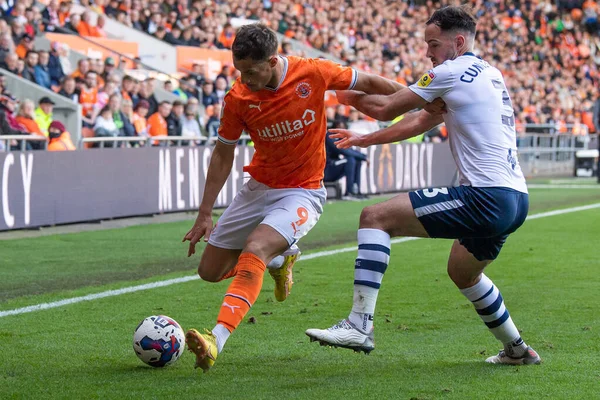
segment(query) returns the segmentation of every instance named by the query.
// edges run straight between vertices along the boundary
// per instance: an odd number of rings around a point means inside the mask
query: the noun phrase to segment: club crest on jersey
[[[428,72],[422,76],[417,85],[420,87],[427,87],[435,77],[436,75],[431,71]]]
[[[312,90],[310,84],[306,82],[302,82],[297,85],[296,90],[296,94],[301,98],[306,98],[311,94]]]

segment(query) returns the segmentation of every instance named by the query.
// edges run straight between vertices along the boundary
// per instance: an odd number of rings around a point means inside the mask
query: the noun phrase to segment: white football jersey
[[[478,187],[508,187],[527,194],[527,188],[524,176],[518,162],[517,155],[515,123],[513,107],[501,72],[472,53],[467,53],[453,60],[449,60],[427,72],[418,82],[408,88],[428,102],[441,97],[446,104],[448,112],[443,116],[447,128],[450,147],[460,175],[460,184]]]

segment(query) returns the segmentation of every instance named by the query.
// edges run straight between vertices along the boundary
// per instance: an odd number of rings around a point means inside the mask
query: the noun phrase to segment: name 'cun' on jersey
[[[460,175],[460,184],[476,187],[507,187],[527,194],[527,188],[524,176],[518,162],[517,155],[514,111],[501,71],[469,52],[455,59],[447,61],[429,71],[415,84],[408,88],[428,102],[441,98],[446,102],[447,112],[443,117],[448,133],[450,147]]]

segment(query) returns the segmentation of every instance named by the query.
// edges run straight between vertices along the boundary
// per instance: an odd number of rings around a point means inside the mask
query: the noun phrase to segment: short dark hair
[[[248,59],[256,61],[265,61],[277,53],[278,41],[275,32],[262,23],[243,25],[237,32],[232,47],[233,57],[239,60]]]
[[[466,31],[473,34],[476,34],[476,24],[477,22],[471,11],[470,7],[466,6],[447,6],[435,11],[428,21],[427,20],[426,25],[434,24],[440,27],[442,32],[457,30]]]

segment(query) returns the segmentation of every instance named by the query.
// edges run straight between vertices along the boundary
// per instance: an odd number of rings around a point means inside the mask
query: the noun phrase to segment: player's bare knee
[[[251,238],[249,238],[243,250],[244,253],[251,253],[267,263],[269,262],[272,257],[271,252],[266,245],[262,241],[254,240]]]
[[[222,278],[222,273],[211,268],[207,268],[203,263],[200,263],[200,264],[197,271],[199,276],[203,281],[212,282],[219,282]]]
[[[367,228],[374,229],[382,229],[383,227],[382,221],[381,214],[376,206],[367,206],[362,210],[360,218],[360,228],[363,229]]]

